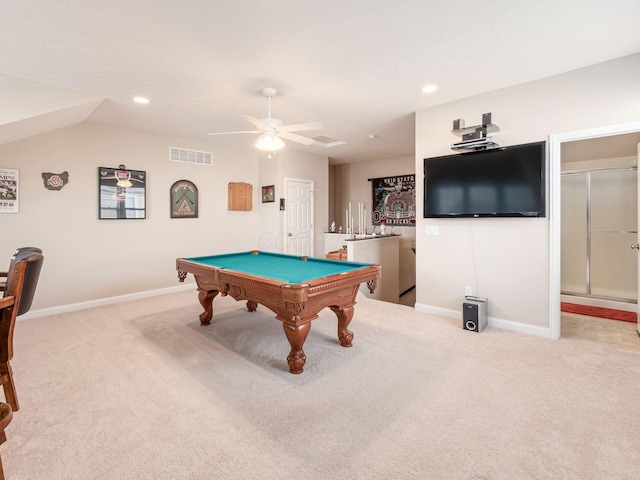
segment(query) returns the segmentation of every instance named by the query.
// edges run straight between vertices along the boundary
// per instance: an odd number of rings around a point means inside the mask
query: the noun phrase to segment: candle
[[[348,214],[348,209],[345,209],[345,223],[346,231],[347,235],[349,233]]]

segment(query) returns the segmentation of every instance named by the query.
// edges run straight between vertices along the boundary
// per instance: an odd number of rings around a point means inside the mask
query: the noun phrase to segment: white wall
[[[6,259],[5,271],[14,249],[21,246],[38,246],[44,250],[45,261],[32,311],[179,285],[174,265],[176,258],[254,249],[258,242],[258,155],[252,147],[236,150],[217,147],[210,142],[154,135],[88,123],[84,123],[0,146],[0,168],[14,168],[20,171],[20,213],[0,215],[0,258]],[[147,220],[98,220],[98,166],[115,167],[123,163],[127,168],[147,171]],[[192,180],[199,189],[199,219],[171,219],[169,190],[173,182],[181,179]],[[253,212],[227,211],[227,184],[240,181],[253,184]],[[169,161],[169,146],[213,152],[213,167]],[[69,171],[69,183],[60,191],[46,190],[40,173]]]
[[[285,252],[286,233],[285,228],[287,211],[279,211],[279,198],[286,198],[285,185],[285,178],[308,180],[314,181],[314,255],[323,257],[324,238],[323,233],[327,228],[329,197],[329,176],[328,157],[309,154],[297,151],[289,145],[270,156],[261,152],[259,163],[259,180],[260,184],[257,188],[259,196],[259,248],[266,251]],[[275,185],[275,203],[261,203],[261,186]]]
[[[410,174],[415,174],[415,158],[411,155],[339,165],[332,167],[332,174],[334,194],[334,208],[329,222],[336,220],[336,230],[341,224],[345,229],[345,210],[351,201],[353,212],[359,203],[363,203],[369,216],[372,208],[372,199],[371,182],[367,179]],[[393,227],[394,233],[401,235],[399,256],[400,268],[400,281],[399,290],[400,294],[415,284],[416,274],[416,257],[411,248],[415,244],[416,232],[416,227]],[[421,177],[417,176],[415,182],[422,181]]]
[[[472,286],[474,294],[488,298],[489,314],[497,324],[544,335],[549,327],[550,243],[549,217],[536,219],[422,219],[422,204],[418,201],[417,244],[418,269],[417,274],[417,309],[452,314],[460,311],[465,286]],[[450,133],[454,119],[463,118],[468,125],[479,124],[483,113],[492,112],[494,121],[502,130],[493,139],[504,146],[546,140],[552,134],[634,121],[640,117],[640,53],[612,61],[541,80],[465,99],[417,112],[415,167],[422,179],[423,158],[451,153],[450,144],[459,139]],[[426,226],[439,226],[439,236],[425,236]],[[416,179],[417,196],[423,198],[423,181]]]

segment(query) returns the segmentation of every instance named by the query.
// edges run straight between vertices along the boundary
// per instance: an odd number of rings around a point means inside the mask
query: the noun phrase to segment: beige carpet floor
[[[7,429],[8,440],[0,448],[8,480],[108,479],[637,479],[640,471],[640,348],[615,348],[573,338],[556,341],[490,328],[479,334],[463,330],[459,321],[418,313],[409,307],[360,298],[350,327],[355,335],[352,348],[342,348],[337,340],[335,315],[328,309],[314,322],[304,348],[308,358],[303,375],[289,375],[285,359],[290,349],[280,323],[261,305],[254,314],[230,298],[215,298],[213,324],[202,328],[197,321],[201,308],[193,291],[48,317],[19,321],[16,329],[14,371],[21,408]]]

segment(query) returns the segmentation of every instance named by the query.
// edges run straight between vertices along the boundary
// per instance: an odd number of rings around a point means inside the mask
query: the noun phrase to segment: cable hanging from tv
[[[499,127],[491,122],[491,112],[482,115],[482,124],[474,126],[466,127],[464,119],[460,118],[453,121],[453,129],[450,131],[455,135],[462,137],[462,141],[451,144],[451,149],[456,150],[480,150],[498,147],[499,145],[492,140],[487,134],[495,133],[500,131]]]

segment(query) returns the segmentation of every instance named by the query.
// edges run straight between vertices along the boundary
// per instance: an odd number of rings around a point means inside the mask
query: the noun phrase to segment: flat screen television
[[[497,217],[545,217],[545,174],[546,142],[534,143],[489,149],[424,159],[424,218]]]

